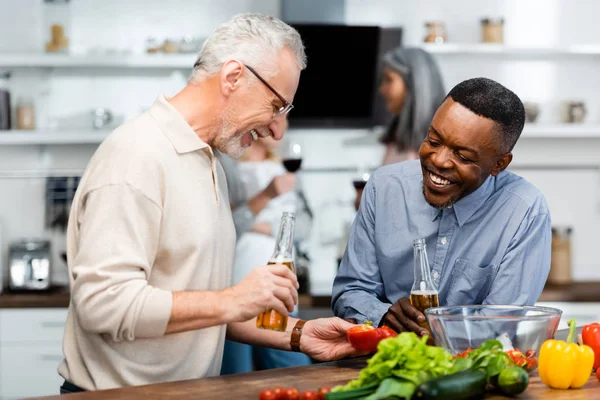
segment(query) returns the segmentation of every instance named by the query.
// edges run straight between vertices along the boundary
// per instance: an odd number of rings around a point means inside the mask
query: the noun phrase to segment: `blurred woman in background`
[[[379,92],[385,99],[387,111],[395,115],[386,132],[380,140],[386,147],[383,165],[418,158],[418,150],[427,133],[431,121],[436,110],[443,101],[446,94],[438,65],[430,54],[419,48],[406,48],[398,47],[384,55],[383,61],[384,67]]]
[[[312,213],[304,197],[300,192],[299,183],[296,179],[296,188],[271,199],[266,206],[254,217],[251,227],[246,231],[237,228],[238,234],[233,274],[234,284],[240,281],[257,265],[263,265],[268,262],[274,250],[282,213],[286,211],[295,212],[296,216],[295,221],[294,238],[295,248],[309,237],[312,223]],[[271,137],[266,137],[255,141],[238,160],[229,160],[230,164],[225,164],[228,186],[232,186],[234,177],[241,184],[246,200],[264,190],[277,177],[287,173],[276,151],[280,143]],[[301,353],[283,351],[242,344],[226,340],[221,375],[240,373],[276,368],[308,365],[312,363],[309,357]],[[297,265],[298,251],[294,256]],[[297,316],[296,311],[291,316]]]

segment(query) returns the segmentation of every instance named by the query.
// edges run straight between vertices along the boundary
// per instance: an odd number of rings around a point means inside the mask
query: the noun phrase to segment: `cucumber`
[[[379,385],[379,382],[373,384],[359,388],[347,391],[335,392],[329,392],[325,394],[325,400],[344,400],[361,399],[370,395],[376,391]]]
[[[529,381],[528,373],[521,367],[517,366],[508,366],[499,374],[497,386],[501,393],[508,396],[514,396],[524,392],[527,388]]]
[[[467,370],[428,381],[420,385],[414,394],[413,399],[434,400],[438,399],[449,400],[469,400],[482,399],[486,392],[486,374],[479,370],[471,370]]]

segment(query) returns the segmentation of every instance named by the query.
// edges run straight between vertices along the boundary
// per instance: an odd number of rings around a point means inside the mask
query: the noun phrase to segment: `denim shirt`
[[[425,238],[432,279],[438,287],[440,305],[495,304],[533,305],[540,296],[549,272],[551,251],[551,222],[548,208],[542,193],[526,180],[508,171],[489,177],[478,189],[449,207],[442,209],[432,207],[425,200],[423,193],[423,180],[420,161],[416,160],[389,165],[378,169],[370,178],[363,193],[359,210],[352,227],[348,244],[340,268],[333,284],[332,305],[335,315],[344,318],[355,318],[359,322],[370,320],[377,326],[389,307],[399,299],[410,295],[414,274],[413,239]]]

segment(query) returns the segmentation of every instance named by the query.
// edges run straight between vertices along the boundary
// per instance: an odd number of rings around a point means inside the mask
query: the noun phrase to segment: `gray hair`
[[[288,47],[295,56],[298,67],[302,70],[306,67],[306,56],[301,37],[295,29],[277,18],[256,13],[237,14],[230,20],[219,26],[205,41],[198,55],[190,80],[198,81],[218,73],[226,61],[235,59],[254,68],[269,77],[275,75],[278,67],[276,59],[284,47]]]

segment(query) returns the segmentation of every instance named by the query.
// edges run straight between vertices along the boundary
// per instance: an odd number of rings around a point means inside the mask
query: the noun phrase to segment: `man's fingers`
[[[421,322],[425,322],[426,320],[425,316],[416,308],[411,304],[409,299],[401,299],[400,304],[401,307],[404,314],[412,320],[415,321]]]
[[[384,324],[387,325],[398,333],[403,332],[406,330],[404,327],[393,313],[389,312],[385,315],[384,320]],[[392,311],[391,308],[390,311]]]

